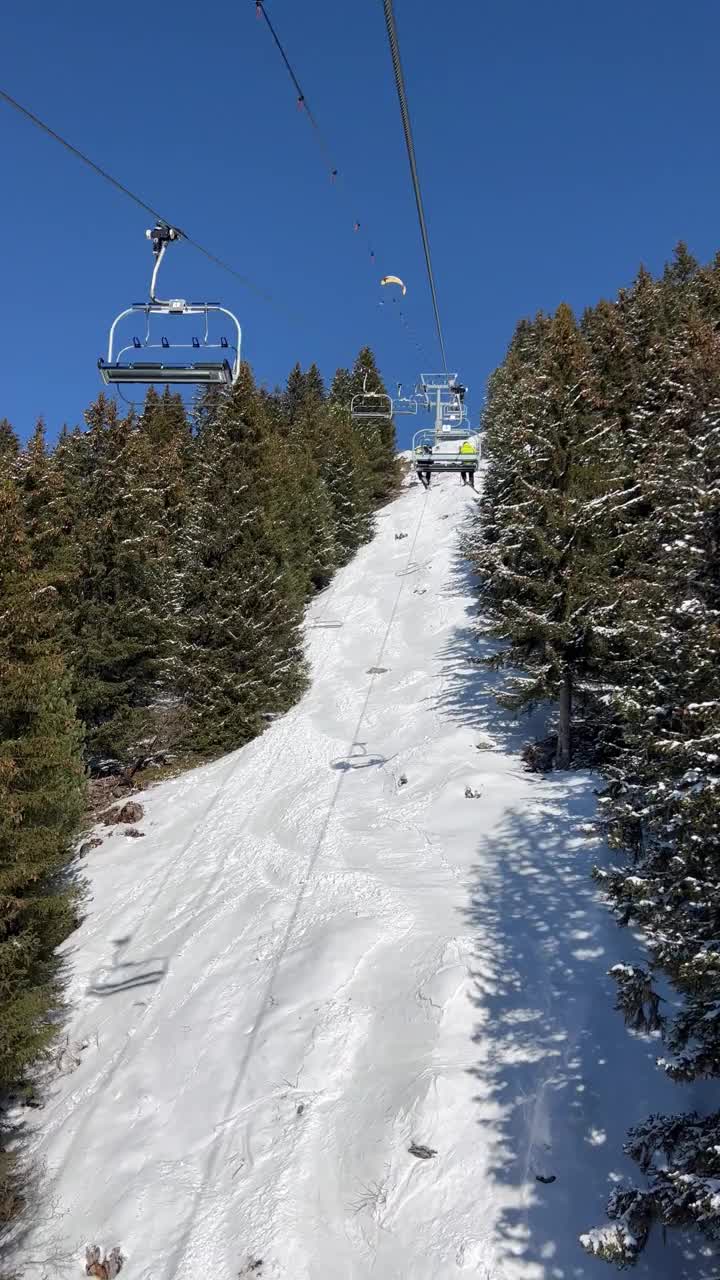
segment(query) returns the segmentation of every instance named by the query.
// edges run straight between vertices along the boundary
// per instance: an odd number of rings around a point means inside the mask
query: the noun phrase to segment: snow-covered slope
[[[652,1043],[627,1035],[613,1006],[604,969],[629,950],[591,887],[587,871],[599,852],[581,826],[593,808],[592,780],[576,774],[544,781],[524,773],[516,752],[523,735],[492,703],[491,677],[475,665],[474,597],[458,548],[458,531],[476,497],[452,475],[426,493],[413,484],[378,518],[378,534],[313,605],[307,631],[314,683],[298,707],[242,751],[145,794],[144,839],[128,839],[118,827],[86,860],[93,891],[86,921],[70,942],[70,1052],[36,1125],[48,1192],[46,1213],[24,1253],[28,1275],[76,1276],[85,1241],[123,1247],[127,1280],[218,1280],[243,1275],[311,1280],[435,1280],[471,1274],[489,1280],[566,1280],[605,1274],[577,1245],[578,1233],[602,1219],[605,1195],[623,1170],[619,1151],[625,1127],[662,1101]],[[697,1274],[675,1249],[656,1246],[637,1270],[659,1279]],[[428,1159],[408,1152],[413,1143],[433,1150]]]

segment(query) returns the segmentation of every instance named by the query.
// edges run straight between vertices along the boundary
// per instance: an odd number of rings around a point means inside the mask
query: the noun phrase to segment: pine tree
[[[10,423],[5,417],[0,420],[0,465],[3,471],[17,458],[20,448],[18,439]]]
[[[261,730],[264,713],[287,710],[302,690],[306,678],[300,631],[302,605],[287,557],[287,537],[272,465],[277,444],[248,367],[244,365],[238,383],[219,401],[203,423],[196,443],[192,504],[183,547],[184,591],[184,624],[183,653],[185,690],[192,716],[191,748],[205,754],[234,749]]]
[[[0,544],[5,550],[0,568],[0,904],[0,1085],[6,1090],[21,1083],[28,1068],[50,1040],[54,1029],[48,1013],[56,997],[54,982],[58,967],[54,951],[74,924],[73,896],[59,876],[69,857],[69,844],[83,809],[83,771],[80,758],[81,731],[70,696],[69,680],[56,644],[57,592],[33,566],[31,550],[25,534],[20,496],[10,479],[3,476],[0,480]]]
[[[288,423],[292,424],[303,411],[305,399],[306,380],[298,361],[289,374],[283,399],[284,416]]]
[[[369,469],[371,498],[374,505],[387,501],[397,487],[398,479],[397,449],[394,423],[392,419],[371,417],[351,423],[355,433],[367,459]],[[387,395],[386,389],[380,376],[373,353],[367,346],[358,353],[351,374],[340,368],[336,373],[329,400],[340,409],[349,412],[353,396],[360,395],[365,391]]]
[[[182,516],[185,456],[190,436],[181,401],[168,393],[160,399],[152,392],[142,417],[119,418],[114,404],[100,397],[87,413],[88,432],[62,442],[61,468],[77,519],[75,528],[81,566],[72,604],[73,634],[70,653],[79,708],[88,728],[87,746],[91,760],[111,757],[125,766],[146,753],[167,718],[168,699],[175,697],[177,635],[180,595],[177,543]]]
[[[557,698],[560,705],[555,765],[563,769],[570,764],[573,702],[579,693],[586,694],[599,674],[606,650],[612,602],[607,573],[606,510],[602,498],[605,476],[597,455],[599,432],[596,399],[585,346],[569,308],[562,305],[549,325],[531,335],[524,330],[516,342],[515,409],[521,416],[510,425],[514,458],[510,483],[491,491],[492,514],[489,538],[476,560],[486,579],[486,595],[494,623],[493,634],[508,643],[493,660],[496,666],[522,668],[524,673],[510,675],[502,701],[517,709]],[[507,423],[507,415],[492,402],[488,430],[490,449],[497,448],[495,433],[499,419]],[[502,395],[503,385],[496,382],[491,396]]]

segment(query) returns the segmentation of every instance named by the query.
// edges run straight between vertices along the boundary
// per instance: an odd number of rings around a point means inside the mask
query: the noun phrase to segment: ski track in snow
[[[43,1218],[22,1248],[25,1275],[78,1276],[85,1241],[122,1246],[128,1280],[192,1280],[249,1274],[298,1280],[437,1280],[470,1274],[485,1280],[583,1280],[603,1270],[576,1243],[579,1232],[602,1221],[606,1194],[627,1168],[619,1151],[626,1127],[655,1107],[674,1105],[654,1065],[655,1043],[624,1032],[604,971],[633,952],[592,888],[588,870],[602,851],[577,829],[594,808],[593,779],[576,773],[544,781],[523,772],[517,752],[525,733],[497,711],[490,674],[473,664],[476,599],[458,551],[458,531],[477,497],[451,479],[422,492],[414,484],[384,511],[376,535],[310,608],[307,633],[314,680],[302,703],[245,749],[141,795],[146,839],[132,842],[116,829],[86,858],[92,893],[84,925],[67,943],[71,1043],[88,1041],[75,1071],[53,1080],[45,1109],[33,1117],[46,1190]],[[666,1280],[701,1275],[679,1243],[652,1242],[636,1274]],[[412,1141],[437,1150],[427,1161],[407,1153]]]

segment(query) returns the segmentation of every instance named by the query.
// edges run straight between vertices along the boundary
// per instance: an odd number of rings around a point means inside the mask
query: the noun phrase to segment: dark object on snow
[[[557,749],[557,734],[552,734],[543,739],[529,742],[522,748],[521,757],[528,771],[533,772],[548,772],[552,770]]]
[[[120,809],[108,810],[101,816],[106,825],[112,825],[120,823],[134,824],[144,817],[144,811],[141,805],[135,801],[127,801]]]
[[[422,595],[427,593],[427,588],[423,587],[423,588],[416,587],[412,593],[415,594]]]
[[[146,834],[136,828],[129,828],[125,833],[126,836],[136,838],[143,838]]]
[[[388,669],[386,668],[374,666],[367,670],[367,674],[382,674],[387,673]]]
[[[79,847],[78,856],[83,857],[92,850],[102,845],[103,841],[100,837],[94,836],[87,840]]]
[[[305,1103],[299,1103],[296,1109],[296,1115],[300,1117],[303,1113],[305,1108]]]
[[[122,1269],[125,1260],[119,1247],[113,1248],[110,1253],[102,1256],[100,1246],[95,1245],[86,1247],[86,1262],[85,1271],[86,1275],[95,1277],[99,1280],[113,1280]]]
[[[408,537],[409,536],[407,533],[401,532],[395,534],[395,540],[402,540]]]
[[[407,777],[404,773],[400,775],[397,785],[399,789],[404,786],[407,785],[408,781]]]
[[[434,1149],[424,1145],[413,1142],[408,1149],[409,1153],[417,1158],[425,1160],[430,1159],[437,1155],[437,1151]]]
[[[536,1177],[536,1181],[545,1185],[554,1183],[556,1180],[556,1175],[543,1176],[538,1174]]]
[[[481,798],[482,792],[473,790],[470,786],[467,786],[464,793],[466,798],[476,799]]]

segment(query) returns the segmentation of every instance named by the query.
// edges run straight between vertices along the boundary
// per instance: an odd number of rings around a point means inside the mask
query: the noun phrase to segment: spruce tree
[[[4,470],[11,465],[13,461],[17,458],[20,448],[18,439],[8,419],[2,418],[0,421],[0,466]]]
[[[287,710],[302,690],[307,679],[301,641],[302,603],[287,555],[287,536],[273,465],[278,443],[247,365],[243,367],[237,384],[217,401],[202,423],[195,450],[190,513],[183,540],[184,620],[183,649],[184,687],[193,723],[188,741],[194,751],[210,754],[239,747],[262,729],[264,713]]]
[[[350,422],[367,459],[369,471],[371,500],[375,506],[388,500],[395,491],[398,481],[398,471],[395,429],[393,418],[372,417]],[[388,394],[378,371],[374,356],[370,348],[364,346],[358,354],[351,373],[343,369],[337,370],[330,394],[330,401],[348,414],[353,396],[360,395],[364,392]]]
[[[29,1067],[53,1036],[50,1008],[57,998],[54,982],[59,967],[54,950],[72,928],[74,920],[73,894],[59,876],[70,855],[69,846],[83,809],[83,771],[80,755],[81,731],[70,696],[70,683],[57,644],[58,592],[33,566],[32,551],[25,533],[20,494],[8,477],[0,477],[0,544],[5,549],[0,568],[0,906],[0,1084],[5,1091],[22,1081]]]
[[[88,432],[62,442],[61,467],[77,518],[75,527],[81,565],[72,603],[73,634],[70,651],[78,705],[87,726],[87,748],[91,762],[111,758],[126,766],[146,754],[167,718],[167,699],[175,696],[177,631],[181,603],[176,545],[182,520],[185,456],[190,434],[180,400],[168,393],[160,399],[151,392],[144,415],[120,418],[114,404],[100,397],[87,413]]]
[[[556,765],[565,769],[571,760],[571,725],[574,699],[593,685],[606,649],[610,600],[606,559],[606,521],[603,503],[597,501],[605,478],[596,453],[599,427],[595,394],[585,346],[569,308],[561,306],[534,350],[532,363],[519,362],[520,425],[513,424],[514,478],[504,492],[491,493],[493,508],[490,536],[476,560],[486,577],[486,591],[497,637],[508,642],[494,660],[494,665],[524,670],[508,678],[503,699],[507,706],[522,708],[557,699],[559,707]],[[488,432],[493,449],[493,426]],[[490,420],[498,411],[493,404]],[[503,393],[499,384],[493,394]]]

